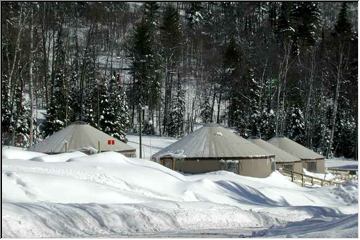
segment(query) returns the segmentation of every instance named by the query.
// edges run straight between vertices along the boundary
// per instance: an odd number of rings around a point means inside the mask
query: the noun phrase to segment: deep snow
[[[2,183],[2,199],[3,203],[2,224],[4,237],[112,237],[133,236],[170,237],[184,236],[191,237],[208,236],[237,237],[241,236],[272,237],[356,237],[358,233],[358,181],[348,182],[338,187],[332,186],[317,188],[303,188],[291,182],[279,172],[275,172],[267,178],[254,178],[241,176],[225,171],[186,176],[148,160],[127,158],[120,153],[108,152],[87,156],[78,152],[55,155],[39,154],[13,148],[3,148]]]

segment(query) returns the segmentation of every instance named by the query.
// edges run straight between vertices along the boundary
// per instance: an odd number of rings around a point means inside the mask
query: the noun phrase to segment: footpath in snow
[[[261,237],[358,237],[358,183],[354,181],[336,187],[332,186],[317,188],[301,187],[291,182],[279,172],[275,172],[266,178],[251,178],[224,171],[186,176],[148,160],[131,158],[127,158],[121,154],[113,152],[100,153],[88,156],[80,152],[51,155],[30,152],[14,148],[3,148],[2,157],[2,194],[3,208],[2,219],[3,237],[115,237],[138,236],[161,237],[244,237],[248,236]]]

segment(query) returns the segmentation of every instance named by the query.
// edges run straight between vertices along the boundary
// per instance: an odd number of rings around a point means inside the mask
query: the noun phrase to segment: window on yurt
[[[227,160],[225,161],[224,170],[236,173],[238,173],[239,169],[239,161],[235,160]]]
[[[238,173],[239,166],[238,168],[239,162],[235,160],[224,160],[222,159],[218,162],[220,162],[220,168],[221,170],[230,171],[236,173]]]
[[[308,162],[307,167],[308,167],[307,170],[311,172],[315,172],[316,170],[316,162]]]

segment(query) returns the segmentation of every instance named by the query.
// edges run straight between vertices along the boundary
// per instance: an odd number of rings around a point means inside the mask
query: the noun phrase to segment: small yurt
[[[290,154],[275,146],[265,141],[260,138],[250,138],[248,140],[265,150],[267,152],[271,154],[275,155],[276,169],[281,169],[288,170],[301,173],[303,172],[303,168],[301,159],[300,158]]]
[[[78,121],[53,134],[42,141],[30,147],[29,150],[32,151],[41,152],[49,154],[61,153],[75,151],[82,151],[86,152],[91,150],[100,152],[109,151],[113,151],[121,153],[128,157],[136,157],[136,149],[117,139],[95,128],[84,122]]]
[[[273,145],[285,151],[290,154],[295,156],[301,159],[304,168],[309,171],[311,172],[324,173],[325,171],[325,165],[324,156],[321,155],[305,147],[300,144],[285,137],[274,137],[267,141]]]
[[[256,177],[268,177],[275,169],[274,155],[268,153],[259,147],[245,139],[237,135],[231,131],[216,124],[208,124],[170,145],[152,156],[152,160],[157,161],[170,168],[186,173],[202,173],[221,170],[231,171],[241,175]]]

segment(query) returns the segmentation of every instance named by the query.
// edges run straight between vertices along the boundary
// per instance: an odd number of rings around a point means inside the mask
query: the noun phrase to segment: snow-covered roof
[[[324,159],[324,156],[321,155],[315,152],[288,138],[284,137],[274,137],[267,141],[277,147],[291,154],[300,158],[301,159]]]
[[[98,140],[100,143],[100,147],[101,151],[115,151],[120,152],[135,151],[135,148],[132,147],[89,125],[83,122],[76,122],[48,137],[41,142],[34,145],[29,148],[30,151],[42,152],[47,153],[56,153],[65,152],[65,143],[67,142],[68,151],[73,151],[82,149],[87,147],[98,148]],[[114,140],[114,144],[109,146],[108,140]]]
[[[272,157],[273,155],[266,152],[266,151],[247,140],[237,135],[231,131],[216,124],[208,124],[188,135],[176,142],[161,150],[152,156],[152,159],[158,159],[162,157],[181,152],[184,158],[193,158],[198,159],[205,158],[203,159],[213,158],[222,159],[231,158],[238,159]]]
[[[301,159],[300,158],[290,154],[287,152],[265,141],[259,138],[253,138],[248,140],[252,141],[251,142],[262,148],[270,154],[276,155],[275,156],[275,161],[278,162],[292,162],[301,161]]]

